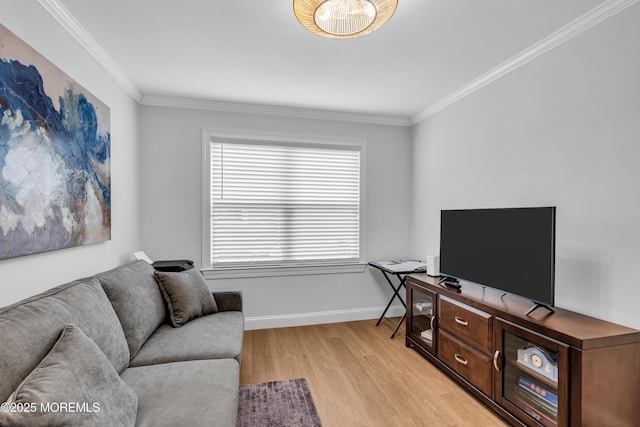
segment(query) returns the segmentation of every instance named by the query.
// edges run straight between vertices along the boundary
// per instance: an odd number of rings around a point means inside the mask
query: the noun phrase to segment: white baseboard
[[[249,317],[245,318],[245,330],[252,330],[311,325],[374,319],[378,319],[384,310],[384,306],[367,308],[318,312],[287,314],[283,315],[261,316]],[[405,310],[402,305],[394,305],[389,308],[385,317],[400,317],[404,314]]]

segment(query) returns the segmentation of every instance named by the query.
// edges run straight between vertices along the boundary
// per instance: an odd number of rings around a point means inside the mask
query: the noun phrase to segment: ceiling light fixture
[[[353,38],[362,36],[378,29],[390,19],[396,10],[398,0],[293,0],[294,13],[299,22],[309,31],[320,36],[331,38]]]

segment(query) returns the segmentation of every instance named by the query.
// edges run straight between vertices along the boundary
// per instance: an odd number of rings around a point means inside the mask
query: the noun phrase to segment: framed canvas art
[[[7,29],[0,24],[0,259],[4,259],[109,240],[111,236],[110,109],[70,77]]]

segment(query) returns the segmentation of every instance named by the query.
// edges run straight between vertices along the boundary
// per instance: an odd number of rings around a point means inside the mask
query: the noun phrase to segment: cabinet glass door
[[[499,371],[496,387],[498,400],[528,423],[533,419],[537,424],[545,426],[560,426],[567,425],[568,417],[568,380],[567,376],[568,346],[538,335],[533,332],[498,319],[497,350],[502,353],[501,366],[498,366],[500,353],[495,354],[496,367]]]
[[[410,328],[409,332],[412,338],[418,342],[420,346],[432,353],[435,354],[436,350],[435,344],[436,336],[435,330],[436,294],[423,288],[418,288],[411,286],[409,289],[410,294],[408,299],[410,304],[409,308],[410,312],[410,318],[408,324]]]

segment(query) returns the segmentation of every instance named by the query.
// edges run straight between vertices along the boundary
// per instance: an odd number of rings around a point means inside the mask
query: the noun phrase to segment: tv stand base
[[[534,303],[534,305],[526,312],[525,313],[526,316],[528,316],[534,311],[539,308],[546,308],[550,313],[551,314],[555,313],[555,311],[547,305],[539,303]]]

